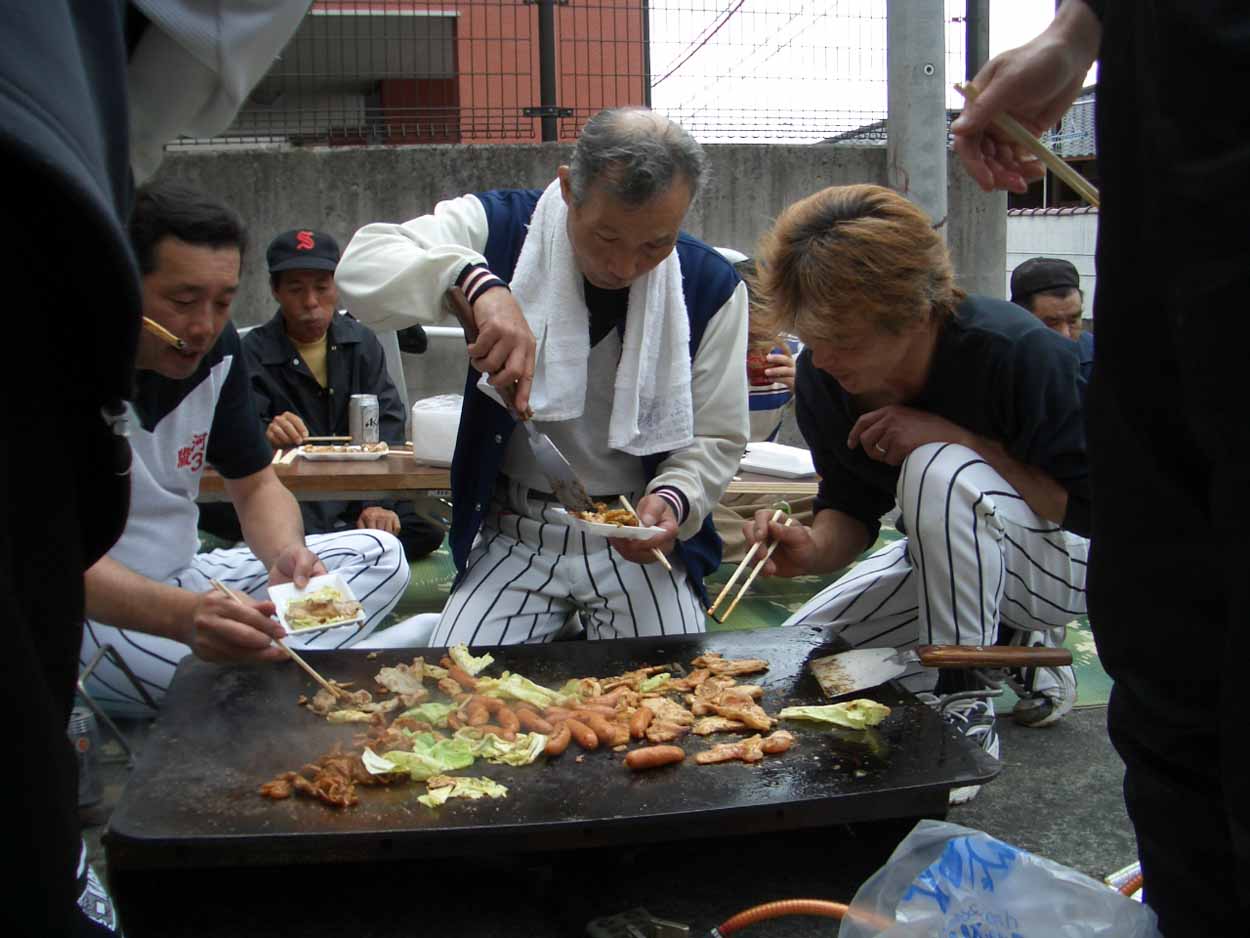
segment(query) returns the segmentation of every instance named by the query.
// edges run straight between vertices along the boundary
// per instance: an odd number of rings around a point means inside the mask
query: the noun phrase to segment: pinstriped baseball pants
[[[366,620],[362,625],[329,630],[313,635],[290,636],[285,642],[295,649],[349,647],[372,633],[398,601],[407,586],[411,574],[400,543],[392,534],[373,530],[354,530],[306,537],[307,548],[318,555],[328,572],[341,574],[365,609]],[[191,652],[189,647],[171,639],[119,628],[88,620],[85,624],[79,664],[82,668],[102,645],[109,644],[116,650],[158,703],[163,699],[179,660]],[[267,599],[268,572],[263,563],[245,546],[195,555],[191,565],[165,582],[197,593],[212,590],[210,580],[216,578],[230,588],[258,599]],[[86,686],[89,693],[106,711],[119,715],[150,715],[150,710],[122,672],[106,657],[98,664]]]
[[[1086,612],[1085,578],[1088,541],[1038,517],[1007,482],[972,450],[953,444],[933,443],[917,448],[903,463],[896,494],[906,537],[880,548],[802,606],[784,625],[833,624],[853,647],[910,647],[920,644],[994,644],[1000,623],[1016,630],[1041,632],[1045,645],[1059,644],[1066,624]],[[912,691],[931,690],[938,672],[914,666],[901,680]]]
[[[433,647],[463,643],[473,646],[549,642],[555,638],[574,615],[580,615],[591,639],[700,633],[705,630],[704,610],[677,557],[671,555],[672,573],[656,563],[638,564],[622,559],[604,538],[576,531],[556,521],[550,503],[529,499],[525,489],[510,482],[500,487],[467,562],[465,574],[451,594],[429,642]]]

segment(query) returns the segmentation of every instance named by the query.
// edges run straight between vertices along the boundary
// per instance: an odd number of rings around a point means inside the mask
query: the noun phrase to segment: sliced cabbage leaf
[[[414,781],[423,781],[433,776],[465,768],[473,764],[475,757],[471,748],[464,740],[450,739],[436,739],[431,733],[415,734],[412,743],[412,751],[395,750],[379,755],[366,748],[361,758],[367,770],[372,774],[407,773]]]
[[[660,672],[645,679],[639,684],[639,693],[647,693],[658,689],[671,680],[671,674],[668,672]]]
[[[544,750],[549,738],[542,733],[526,733],[518,734],[513,741],[506,740],[492,733],[484,733],[474,727],[464,727],[457,731],[453,739],[464,742],[475,756],[491,762],[520,766],[532,764]]]
[[[855,700],[825,705],[799,706],[783,708],[778,715],[782,719],[799,719],[830,723],[835,725],[857,730],[876,725],[882,722],[891,712],[889,707],[869,699],[855,699]]]
[[[519,674],[505,671],[500,678],[479,678],[476,693],[496,698],[521,700],[541,709],[566,703],[580,701],[580,697],[571,698],[566,694],[549,689]]]
[[[478,656],[473,656],[466,645],[460,644],[449,649],[449,656],[459,667],[471,676],[475,676],[495,661],[493,656],[489,654]]]
[[[454,703],[426,702],[408,709],[398,716],[406,717],[435,726],[446,726],[448,716],[458,707]]]
[[[479,799],[483,797],[498,798],[506,797],[508,792],[507,787],[485,777],[460,777],[434,776],[427,781],[427,794],[417,797],[419,802],[431,808],[443,805],[451,798]]]

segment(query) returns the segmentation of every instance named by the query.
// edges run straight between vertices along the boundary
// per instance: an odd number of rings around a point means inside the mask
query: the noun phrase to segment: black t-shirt
[[[1084,388],[1077,345],[1045,327],[1034,315],[1010,303],[982,297],[967,297],[939,336],[926,386],[907,406],[936,414],[975,433],[1001,442],[1015,459],[1049,473],[1069,494],[1063,527],[1078,534],[1089,535],[1090,496],[1082,403]],[[862,521],[875,539],[880,517],[893,507],[900,469],[868,458],[862,447],[848,448],[845,441],[860,414],[836,379],[812,365],[810,349],[799,355],[796,383],[796,417],[822,479],[814,510],[835,509]]]

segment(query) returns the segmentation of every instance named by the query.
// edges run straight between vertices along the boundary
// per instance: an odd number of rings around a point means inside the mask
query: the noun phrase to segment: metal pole
[[[642,32],[643,54],[643,89],[644,97],[643,104],[650,109],[652,102],[651,75],[650,36],[650,0],[642,0]]]
[[[554,113],[557,103],[555,31],[554,16],[555,0],[538,0],[539,20],[540,96],[540,105],[544,111],[541,121],[541,141],[546,142],[555,142],[558,138],[557,118]]]
[[[947,143],[945,93],[944,0],[887,0],[888,139],[887,144],[887,181],[890,186],[910,199],[929,214],[937,228],[944,233],[947,216]]]
[[[965,76],[970,82],[989,59],[989,0],[966,0],[965,21]]]

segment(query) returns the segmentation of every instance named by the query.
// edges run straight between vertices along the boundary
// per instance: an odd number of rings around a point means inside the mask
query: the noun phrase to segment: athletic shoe
[[[1026,693],[1021,695],[1012,712],[1012,717],[1018,724],[1033,728],[1039,728],[1054,725],[1073,708],[1077,698],[1077,683],[1074,669],[1070,666],[1049,668],[1037,668],[1032,671],[1032,687],[1025,687]]]
[[[944,720],[994,758],[998,758],[1000,753],[1000,742],[995,726],[995,713],[992,702],[987,699],[965,699],[954,702],[940,709]],[[963,804],[972,800],[980,790],[980,784],[951,789],[949,796],[949,805]]]

